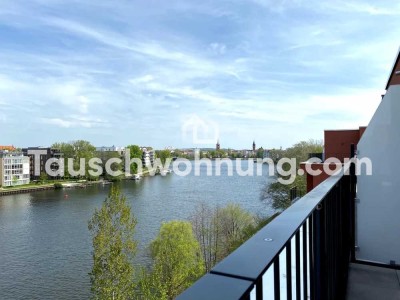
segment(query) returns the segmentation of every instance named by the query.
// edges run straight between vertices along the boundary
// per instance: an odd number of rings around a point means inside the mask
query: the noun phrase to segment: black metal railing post
[[[287,296],[287,300],[292,300],[292,268],[291,249],[291,240],[289,240],[286,246],[286,278]]]
[[[325,262],[326,258],[325,247],[325,243],[326,239],[325,232],[326,227],[325,226],[325,203],[320,203],[315,211],[313,220],[314,222],[313,226],[315,230],[314,233],[313,239],[315,266],[314,264],[315,296],[315,300],[325,300],[326,284]]]
[[[346,294],[348,274],[348,267],[351,260],[352,254],[352,249],[354,249],[353,235],[352,230],[354,221],[352,219],[352,211],[353,203],[351,193],[351,180],[350,175],[346,175],[348,176],[343,176],[342,181],[341,195],[339,203],[340,207],[339,218],[338,222],[340,225],[338,234],[340,239],[339,245],[338,272],[339,287],[338,298],[344,298]]]
[[[297,187],[295,186],[296,187],[292,187],[290,190],[290,194],[289,196],[291,201],[295,200],[298,196],[297,191]]]
[[[262,277],[261,277],[257,280],[256,284],[255,289],[256,287],[256,299],[263,299],[263,284]]]
[[[295,236],[295,256],[296,274],[295,272],[296,280],[296,299],[301,299],[301,279],[300,275],[301,271],[300,260],[300,231],[298,231]]]
[[[280,300],[280,266],[279,255],[276,259],[275,257],[274,266],[274,300]]]
[[[308,254],[309,256],[308,250],[311,250],[307,246],[308,243],[307,234],[308,229],[307,224],[307,220],[306,220],[303,225],[303,234],[302,238],[303,246],[303,299],[308,299],[308,277],[309,279],[308,272]]]

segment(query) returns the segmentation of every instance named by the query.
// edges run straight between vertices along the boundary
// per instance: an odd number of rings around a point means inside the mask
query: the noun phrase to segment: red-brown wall
[[[351,144],[357,145],[362,136],[366,129],[366,127],[359,127],[359,129],[353,130],[325,130],[324,135],[324,144],[325,160],[332,157],[337,158],[343,163],[345,158],[350,158]],[[311,190],[330,176],[323,171],[324,163],[319,164],[313,164],[313,170],[321,170],[322,172],[319,176],[313,176],[307,173],[307,192],[311,191]],[[305,164],[303,163],[299,166],[305,171]]]
[[[395,67],[391,76],[389,80],[387,88],[391,85],[396,85],[400,84],[400,75],[396,75],[396,72],[399,71],[400,71],[400,59],[398,56]]]
[[[324,137],[324,144],[325,160],[332,157],[337,158],[343,163],[344,158],[350,158],[350,144],[357,144],[359,140],[360,136],[360,130],[325,130]]]
[[[367,127],[359,127],[359,129],[353,130],[325,130],[324,135],[325,159],[332,157],[338,158],[342,163],[345,158],[350,158],[350,150],[351,144],[357,145],[361,137],[365,131]]]

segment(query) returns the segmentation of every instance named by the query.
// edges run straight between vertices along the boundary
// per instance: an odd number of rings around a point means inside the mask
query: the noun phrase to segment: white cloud
[[[211,43],[209,46],[209,47],[214,53],[222,55],[225,54],[226,50],[226,46],[225,44],[217,43]]]
[[[71,109],[81,113],[85,114],[89,112],[89,107],[90,101],[88,97],[83,94],[82,83],[78,82],[69,82],[62,84],[56,84],[48,87],[49,89],[48,93],[55,99]]]
[[[72,134],[81,134],[88,139],[92,133],[100,139],[109,128],[110,136],[125,140],[127,127],[131,139],[143,139],[162,140],[165,136],[172,137],[179,129],[177,118],[194,113],[206,115],[220,123],[222,133],[239,134],[257,131],[263,139],[276,142],[309,134],[322,133],[325,127],[363,125],[369,120],[380,99],[379,88],[384,86],[397,49],[399,30],[391,25],[399,11],[399,5],[386,1],[380,2],[378,6],[371,1],[320,1],[254,0],[250,1],[162,3],[151,9],[145,4],[73,2],[77,13],[66,13],[65,7],[70,3],[59,1],[33,0],[26,6],[10,0],[0,8],[0,25],[4,24],[6,32],[0,55],[0,110],[7,118],[10,129],[17,118],[52,125]],[[239,144],[246,137],[237,136],[222,139]],[[25,138],[38,139],[43,138],[28,129]],[[150,125],[169,124],[156,130],[146,131]],[[124,129],[119,132],[112,131],[113,126]],[[131,131],[135,123],[141,126]],[[27,32],[33,38],[25,39]],[[170,142],[179,145],[179,141]]]
[[[392,2],[386,7],[380,3],[380,6],[376,6],[376,5],[358,1],[330,1],[328,2],[321,3],[322,6],[328,9],[337,11],[341,12],[354,13],[360,13],[370,15],[381,15],[385,16],[392,15],[400,15],[400,6],[398,3]]]
[[[27,85],[23,82],[16,80],[11,79],[10,77],[4,74],[0,74],[0,91],[12,91],[25,88],[26,86]]]
[[[86,128],[105,127],[109,127],[109,126],[108,122],[98,119],[89,118],[81,116],[71,116],[67,118],[41,118],[38,120],[42,123],[46,124],[53,125],[64,128],[82,128],[80,127]]]
[[[40,121],[45,124],[55,125],[61,127],[66,128],[70,128],[72,124],[72,122],[58,118],[50,118],[48,119],[42,118]]]
[[[146,75],[129,80],[129,82],[135,85],[143,83],[147,83],[153,81],[154,79],[154,77],[153,76],[148,74],[149,75]]]

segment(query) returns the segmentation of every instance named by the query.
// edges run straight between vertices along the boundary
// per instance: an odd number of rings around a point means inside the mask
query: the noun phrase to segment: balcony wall
[[[365,175],[365,169],[362,170],[362,175],[358,176],[358,186],[357,196],[359,200],[357,204],[356,231],[356,244],[358,248],[356,255],[357,259],[389,264],[394,262],[400,265],[400,196],[399,192],[400,182],[399,172],[400,168],[399,152],[400,148],[400,85],[394,85],[389,88],[360,141],[358,145],[358,158],[370,158],[373,165],[371,176]]]

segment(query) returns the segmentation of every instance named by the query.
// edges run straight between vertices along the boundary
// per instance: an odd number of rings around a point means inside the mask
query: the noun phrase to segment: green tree
[[[141,159],[143,154],[143,152],[138,145],[130,145],[125,148],[130,150],[130,159],[135,158]],[[138,168],[137,164],[133,163],[130,167],[131,168],[130,171],[131,174],[136,174],[138,170]]]
[[[264,150],[262,147],[258,149],[257,152],[256,157],[259,158],[263,158],[264,154]]]
[[[160,159],[162,164],[164,165],[167,159],[167,158],[171,158],[172,156],[171,151],[167,149],[163,150],[156,151],[156,157]]]
[[[218,224],[216,216],[218,208],[217,207],[213,209],[204,202],[202,202],[197,206],[190,219],[195,236],[199,243],[204,265],[206,272],[209,272],[214,266],[221,258],[220,253],[222,253],[223,245],[219,237],[220,235],[220,228]]]
[[[12,175],[12,185],[15,186],[18,184],[18,178],[15,174],[13,177]]]
[[[93,266],[90,274],[92,299],[133,299],[136,287],[134,275],[133,259],[136,253],[137,247],[137,243],[134,239],[134,235],[135,227],[137,222],[131,213],[131,209],[126,202],[126,198],[121,193],[119,188],[112,186],[109,194],[103,203],[101,208],[96,210],[88,225],[93,241]]]
[[[202,202],[196,209],[190,219],[192,224],[193,230],[199,243],[203,259],[203,263],[206,271],[210,271],[213,266],[227,256],[252,235],[250,229],[256,227],[256,220],[254,216],[246,211],[239,204],[229,204],[223,208],[217,207],[212,208]]]
[[[216,216],[218,224],[218,227],[220,227],[220,238],[223,242],[224,246],[221,254],[220,252],[221,259],[225,257],[235,250],[242,242],[248,238],[245,233],[249,227],[255,226],[255,220],[254,216],[247,211],[242,208],[239,204],[230,203],[226,206],[218,210]]]
[[[289,184],[283,184],[277,181],[274,182],[264,188],[262,194],[264,199],[265,199],[269,202],[273,209],[278,210],[283,210],[289,207],[292,203],[290,196],[290,190],[295,187],[297,188],[297,196],[305,195],[307,190],[306,185],[306,175],[297,175],[293,183]]]
[[[203,151],[201,151],[200,154],[200,158],[210,158],[210,154],[209,151],[205,150]]]
[[[228,153],[226,151],[219,149],[221,150],[217,150],[216,152],[216,156],[220,158],[224,158],[228,157]]]
[[[89,161],[90,159],[95,157],[96,155],[96,148],[87,141],[83,140],[72,141],[72,145],[74,149],[74,169],[79,169],[80,165],[80,159],[85,159],[85,174],[84,176],[89,179],[90,178],[89,169]]]
[[[95,157],[96,152],[96,148],[89,142],[84,140],[79,140],[66,143],[56,143],[52,145],[52,148],[59,149],[63,153],[65,168],[66,171],[69,170],[68,167],[68,159],[73,159],[73,169],[76,171],[80,170],[81,165],[80,164],[80,160],[82,159],[86,160],[84,165],[85,171],[83,177],[90,179],[89,168],[89,160]],[[65,177],[69,177],[69,172],[67,172]],[[79,178],[82,176],[76,176]]]
[[[117,151],[98,151],[100,152],[96,152],[96,157],[100,158],[102,162],[104,179],[112,181],[119,181],[122,179],[123,175],[117,176],[111,176],[113,175],[107,173],[105,169],[106,162],[110,159],[117,158],[121,159],[121,154]],[[119,164],[115,163],[111,165],[111,170],[115,172],[118,171],[122,171],[123,169],[123,164]]]
[[[297,169],[302,161],[303,162],[304,162],[308,160],[308,155],[311,153],[322,153],[323,151],[323,145],[322,141],[314,140],[310,139],[312,140],[306,141],[302,141],[295,144],[291,147],[287,148],[283,153],[285,157],[290,158],[294,158],[296,159],[296,163]]]
[[[284,157],[284,150],[282,150],[282,148],[280,149],[273,149],[269,150],[269,157],[275,162],[273,163],[277,163],[279,159],[282,159],[280,158]]]
[[[54,143],[51,147],[55,149],[59,149],[61,153],[62,153],[64,158],[68,158],[71,157],[71,159],[74,155],[74,149],[71,141],[71,143],[60,142],[56,142],[58,143]]]
[[[45,183],[47,181],[48,177],[46,173],[45,172],[41,172],[40,177],[40,181],[41,183]]]
[[[298,195],[304,195],[306,192],[306,175],[297,175],[293,183],[289,184],[283,184],[277,181],[274,182],[264,187],[261,197],[269,202],[274,209],[279,210],[283,210],[291,205],[290,192],[292,188],[296,187]],[[310,141],[302,141],[284,150],[271,150],[272,158],[275,162],[284,157],[290,159],[292,158],[296,160],[296,175],[301,162],[307,161],[309,153],[321,153],[323,150],[323,146],[322,141],[308,140]],[[283,165],[283,169],[288,170],[288,166]],[[277,174],[278,177],[284,177]]]
[[[167,223],[162,224],[159,234],[150,246],[151,254],[153,261],[153,266],[151,272],[145,275],[141,283],[141,292],[146,300],[152,299],[156,300],[168,300],[173,299],[181,293],[192,284],[201,276],[205,273],[200,252],[200,248],[199,244],[194,236],[190,222],[180,221],[172,221]]]

